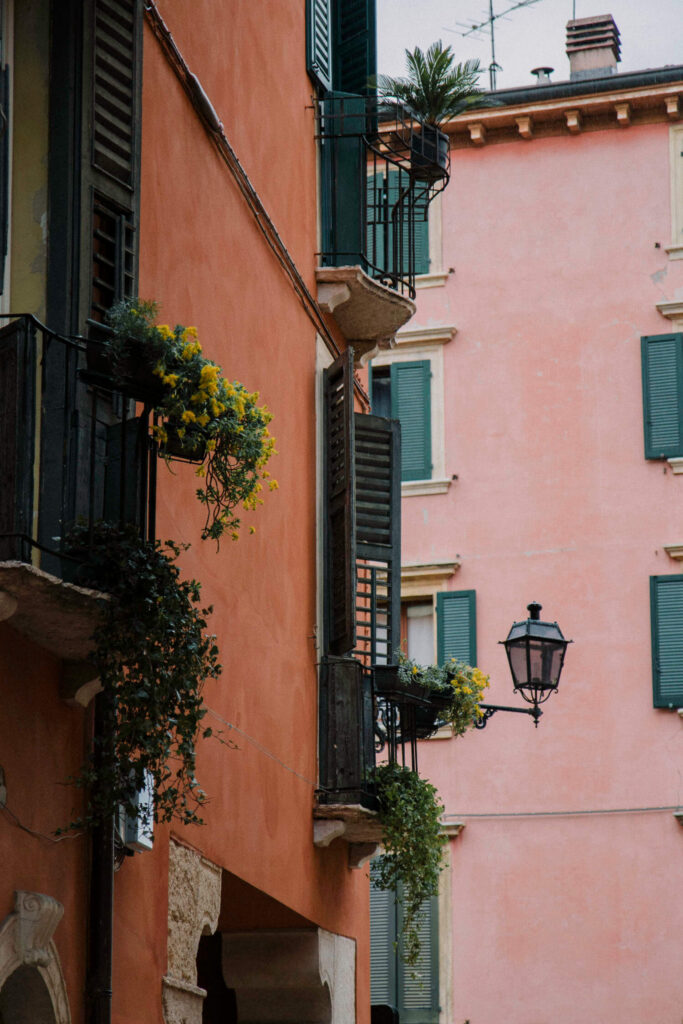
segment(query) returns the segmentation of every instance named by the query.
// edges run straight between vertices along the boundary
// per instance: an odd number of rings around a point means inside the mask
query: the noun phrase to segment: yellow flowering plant
[[[201,538],[219,541],[226,532],[234,539],[238,539],[241,522],[236,510],[254,511],[264,500],[260,497],[265,485],[272,491],[278,486],[264,467],[275,452],[275,442],[268,429],[272,416],[265,406],[258,406],[258,392],[250,392],[240,383],[226,381],[220,366],[205,357],[195,327],[156,325],[158,310],[156,303],[130,298],[116,304],[108,314],[107,321],[113,332],[111,346],[114,353],[128,338],[145,342],[153,363],[153,374],[161,385],[160,396],[153,402],[158,419],[152,430],[165,459],[179,457],[201,462],[195,473],[203,482],[196,492],[207,513]]]
[[[485,715],[479,705],[483,699],[484,691],[490,686],[489,677],[479,669],[455,658],[451,658],[442,665],[422,666],[398,651],[399,681],[418,683],[440,700],[439,719],[452,725],[456,735],[462,735]]]

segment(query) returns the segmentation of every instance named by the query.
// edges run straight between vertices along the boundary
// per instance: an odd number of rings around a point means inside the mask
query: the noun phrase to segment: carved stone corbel
[[[63,914],[64,909],[61,903],[49,896],[39,893],[24,891],[15,891],[15,913],[17,917],[15,928],[15,950],[22,964],[33,966],[47,966],[52,956],[49,945],[55,930]]]

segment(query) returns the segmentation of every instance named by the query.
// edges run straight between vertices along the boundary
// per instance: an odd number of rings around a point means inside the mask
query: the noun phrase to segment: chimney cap
[[[550,81],[550,75],[554,72],[555,68],[548,66],[540,66],[531,70],[531,74],[535,76],[537,80],[537,84],[545,83]]]

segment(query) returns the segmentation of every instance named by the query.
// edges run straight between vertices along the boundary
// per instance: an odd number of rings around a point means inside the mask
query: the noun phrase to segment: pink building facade
[[[683,907],[678,893],[683,842],[683,694],[683,447],[680,369],[683,323],[683,67],[637,74],[585,77],[498,94],[501,105],[462,116],[451,124],[451,183],[429,215],[429,263],[418,283],[418,312],[391,352],[375,357],[372,376],[422,374],[422,387],[402,408],[403,436],[418,444],[425,469],[404,462],[402,592],[408,652],[422,662],[457,653],[491,676],[490,702],[518,705],[501,641],[532,600],[571,638],[559,691],[546,705],[538,730],[522,715],[497,713],[484,729],[457,739],[445,728],[420,746],[420,770],[440,789],[450,853],[438,904],[438,949],[432,949],[441,1009],[408,1018],[446,1024],[679,1024],[683,1010]]]

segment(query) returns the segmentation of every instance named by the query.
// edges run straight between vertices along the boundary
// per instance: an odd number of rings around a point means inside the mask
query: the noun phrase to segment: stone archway
[[[0,1013],[6,1024],[70,1024],[71,1020],[65,983],[57,950],[52,936],[63,914],[63,906],[56,900],[44,894],[18,890],[15,894],[15,910],[0,924]]]

